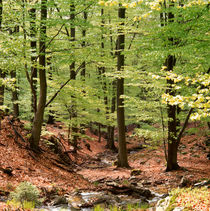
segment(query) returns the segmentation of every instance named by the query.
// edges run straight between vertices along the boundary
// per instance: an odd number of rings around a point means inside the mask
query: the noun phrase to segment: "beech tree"
[[[114,148],[115,134],[115,128],[118,128],[119,154],[119,166],[128,166],[126,149],[125,126],[131,124],[141,127],[134,130],[135,134],[146,139],[154,139],[156,143],[164,137],[168,138],[167,154],[168,164],[167,171],[178,168],[177,150],[187,122],[191,120],[203,120],[209,118],[209,75],[207,71],[210,67],[208,56],[209,52],[207,23],[209,6],[205,1],[185,1],[181,2],[165,1],[146,1],[142,0],[134,1],[127,0],[99,1],[95,0],[83,1],[63,0],[49,1],[7,1],[1,0],[0,15],[0,72],[1,76],[0,85],[0,104],[12,109],[11,96],[11,88],[18,82],[18,101],[21,118],[29,120],[35,111],[35,116],[32,125],[31,148],[38,148],[44,117],[51,113],[57,121],[62,121],[67,127],[70,125],[69,137],[76,138],[88,138],[78,129],[88,127],[97,127],[101,132],[107,130],[107,144],[108,148]],[[9,28],[14,29],[16,25],[20,26],[19,32],[8,35]],[[164,128],[163,134],[161,129],[153,127],[156,123]],[[9,76],[16,71],[16,82]],[[169,125],[164,129],[165,121]],[[40,102],[37,107],[37,97]],[[47,8],[49,12],[47,19]],[[76,147],[77,142],[73,141]]]
[[[1,78],[0,83],[0,106],[3,106],[4,104],[4,86],[2,81],[5,76],[5,74],[2,70],[0,66],[0,80]],[[2,29],[2,25],[3,11],[3,2],[4,1],[0,0],[0,33]]]
[[[31,54],[31,75],[30,79],[31,93],[31,109],[34,114],[36,114],[37,108],[37,70],[37,49],[36,32],[36,9],[35,4],[33,5],[32,3],[32,6],[30,10],[29,9],[30,23],[30,34],[31,42],[30,40]]]
[[[39,101],[37,109],[33,122],[32,130],[30,140],[30,145],[32,149],[37,150],[39,146],[39,144],[44,114],[45,107],[47,94],[47,90],[46,71],[46,54],[45,56],[46,50],[46,34],[47,26],[46,28],[47,12],[47,0],[41,0],[41,9],[40,30],[39,51],[39,74],[40,88],[40,92]]]
[[[118,166],[121,167],[128,167],[127,154],[126,144],[125,131],[125,119],[124,108],[124,104],[122,96],[124,95],[124,78],[118,78],[117,81],[117,112],[118,132],[119,149],[118,160]],[[125,62],[124,54],[123,53],[125,46],[125,33],[123,28],[124,24],[125,14],[126,9],[120,4],[119,3],[118,16],[121,22],[119,28],[118,32],[117,49],[118,53],[117,60],[117,70],[119,71],[123,71]]]

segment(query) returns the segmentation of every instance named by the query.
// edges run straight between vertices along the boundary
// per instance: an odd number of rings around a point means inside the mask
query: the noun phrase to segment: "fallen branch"
[[[73,169],[68,168],[68,169],[59,164],[55,162],[52,162],[55,166],[64,170],[72,173],[73,171],[74,173]]]
[[[10,118],[8,116],[8,120],[14,131],[17,137],[19,137],[21,140],[22,141],[26,143],[26,141],[23,137],[15,128]]]

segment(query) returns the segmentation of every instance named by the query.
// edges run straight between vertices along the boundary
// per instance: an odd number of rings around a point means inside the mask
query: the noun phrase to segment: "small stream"
[[[48,211],[65,211],[63,210],[70,211],[74,211],[78,210],[85,211],[92,211],[95,206],[100,205],[100,207],[107,208],[111,206],[115,206],[119,207],[126,208],[128,204],[133,206],[138,205],[139,207],[143,204],[145,204],[145,200],[141,197],[139,198],[135,198],[131,196],[127,195],[116,195],[103,192],[84,192],[82,193],[76,193],[72,194],[67,197],[68,204],[64,205],[52,206],[53,205],[45,206],[41,207],[41,210]],[[160,200],[166,196],[157,193],[151,192],[155,196],[146,202],[153,206]]]
[[[100,205],[100,207],[107,208],[117,206],[115,207],[119,207],[126,208],[128,204],[129,205],[133,205],[134,206],[138,205],[139,207],[143,204],[148,203],[151,207],[155,207],[158,201],[166,197],[165,194],[159,194],[151,191],[152,197],[148,199],[146,199],[146,197],[140,195],[135,196],[135,197],[129,194],[115,194],[109,192],[109,191],[107,192],[87,192],[75,193],[65,196],[66,200],[67,203],[65,205],[61,205],[53,206],[53,202],[52,204],[48,206],[42,207],[42,210],[49,211],[58,211],[65,210],[76,211],[74,210],[88,211],[92,210],[98,205]],[[92,168],[93,164],[94,164],[94,168],[101,167],[111,166],[112,164],[117,158],[116,154],[104,154],[104,153],[100,155],[100,166],[99,163],[93,163],[86,164],[85,168]],[[131,152],[128,153],[133,154],[140,150],[139,147],[138,149],[130,151]]]

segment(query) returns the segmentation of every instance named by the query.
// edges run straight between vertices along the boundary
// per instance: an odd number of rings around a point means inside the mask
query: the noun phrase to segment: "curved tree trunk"
[[[41,14],[40,33],[40,38],[39,47],[40,51],[39,62],[39,74],[40,88],[40,92],[39,101],[36,114],[35,115],[33,123],[32,132],[30,140],[30,145],[32,149],[36,150],[39,148],[39,144],[41,132],[41,130],[43,122],[44,113],[46,101],[47,91],[46,72],[45,68],[46,64],[45,51],[46,28],[47,10],[47,0],[42,0],[41,3]]]

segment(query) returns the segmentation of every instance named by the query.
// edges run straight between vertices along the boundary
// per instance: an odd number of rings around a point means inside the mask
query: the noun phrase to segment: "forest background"
[[[152,139],[156,143],[165,142],[165,152],[167,163],[167,171],[179,168],[177,161],[177,149],[189,119],[209,123],[209,85],[210,81],[209,70],[209,4],[206,0],[183,1],[103,1],[43,0],[39,1],[31,0],[6,1],[0,0],[0,107],[2,111],[28,121],[31,132],[28,137],[31,148],[35,151],[39,151],[40,135],[46,133],[43,124],[59,121],[63,122],[68,129],[66,133],[67,138],[76,152],[78,139],[85,137],[84,130],[89,127],[97,127],[98,131],[107,130],[107,147],[114,150],[114,129],[118,127],[118,137],[119,147],[118,166],[128,167],[126,151],[126,136],[125,125],[135,124],[139,127],[135,131],[135,135]]]

